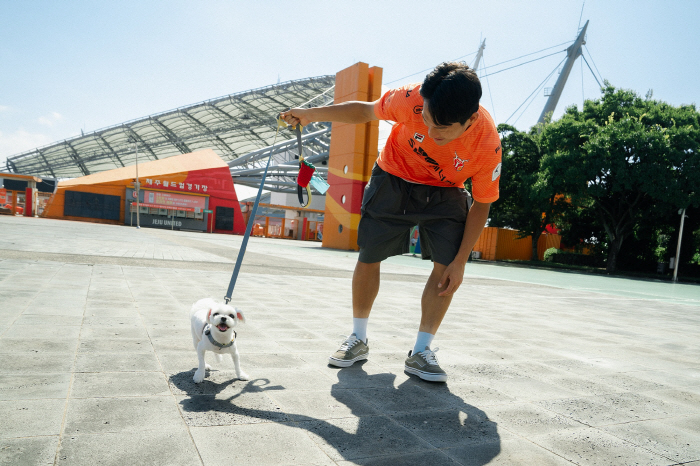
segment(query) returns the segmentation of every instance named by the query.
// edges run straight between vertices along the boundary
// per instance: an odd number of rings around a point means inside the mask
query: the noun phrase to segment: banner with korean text
[[[183,210],[197,211],[201,212],[205,208],[206,196],[194,196],[183,194],[169,192],[153,191],[148,191],[144,190],[144,202],[159,207]]]

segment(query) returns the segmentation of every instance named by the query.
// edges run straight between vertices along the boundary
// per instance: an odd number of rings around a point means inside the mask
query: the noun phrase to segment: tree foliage
[[[535,127],[527,134],[504,125],[498,126],[503,138],[502,206],[495,208],[493,221],[497,224],[520,229],[523,236],[539,237],[546,224],[556,219],[568,243],[583,239],[607,251],[607,271],[615,271],[625,241],[656,243],[671,229],[674,218],[679,221],[678,209],[700,207],[700,115],[693,105],[674,106],[648,98],[642,98],[632,91],[617,89],[606,83],[600,99],[586,101],[581,112],[574,106],[568,108],[559,120]],[[569,202],[556,204],[557,194],[565,195]]]
[[[492,213],[490,225],[518,229],[518,238],[532,237],[532,260],[537,260],[537,242],[547,225],[552,222],[556,192],[552,191],[550,184],[541,179],[540,164],[542,153],[539,143],[540,137],[536,131],[529,134],[521,132],[509,125],[499,125],[498,129],[501,136],[503,167],[501,174],[500,200]]]

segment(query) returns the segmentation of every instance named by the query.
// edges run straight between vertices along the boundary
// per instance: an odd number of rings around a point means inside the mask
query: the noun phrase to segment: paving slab
[[[49,464],[62,465],[115,464],[212,465],[225,464],[354,465],[623,465],[628,464],[671,465],[700,463],[700,286],[479,263],[468,264],[464,281],[433,343],[450,380],[445,384],[428,383],[404,372],[403,362],[416,336],[423,285],[430,272],[430,263],[408,255],[391,258],[382,265],[382,283],[369,326],[370,359],[343,370],[328,365],[328,357],[351,330],[350,287],[357,252],[322,248],[319,243],[252,237],[233,297],[247,319],[237,327],[241,364],[252,380],[237,380],[231,360],[207,357],[211,368],[201,385],[192,380],[197,361],[190,334],[189,309],[194,301],[208,296],[220,300],[226,290],[242,237],[18,217],[0,217],[0,464]]]

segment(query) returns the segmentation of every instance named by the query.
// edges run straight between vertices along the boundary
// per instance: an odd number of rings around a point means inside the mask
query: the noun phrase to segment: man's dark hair
[[[447,126],[456,123],[464,124],[479,109],[479,101],[482,95],[482,90],[480,82],[475,72],[464,63],[456,62],[443,62],[427,75],[421,87],[420,92],[436,125]]]

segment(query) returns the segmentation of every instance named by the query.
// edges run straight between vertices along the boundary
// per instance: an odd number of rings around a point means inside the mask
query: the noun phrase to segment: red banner
[[[153,191],[144,191],[144,205],[149,204],[155,207],[165,208],[194,211],[198,208],[204,211],[206,198],[205,196],[193,196],[177,193]]]
[[[144,203],[139,203],[139,207],[157,208],[161,209],[176,210],[195,212],[195,208],[185,207],[176,207],[156,204]],[[131,206],[131,211],[134,212],[136,211],[137,204],[135,201],[130,204]]]

